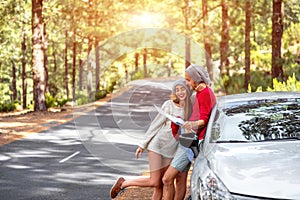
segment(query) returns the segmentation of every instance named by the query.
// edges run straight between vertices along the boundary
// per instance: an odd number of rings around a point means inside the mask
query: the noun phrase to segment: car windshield
[[[226,104],[217,110],[212,127],[212,141],[217,142],[252,142],[276,140],[300,139],[300,101],[299,97],[294,99],[259,100],[253,100],[245,102],[238,102]]]

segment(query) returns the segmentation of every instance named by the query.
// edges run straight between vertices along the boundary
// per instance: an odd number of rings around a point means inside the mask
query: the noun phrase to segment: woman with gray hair
[[[198,84],[202,83],[202,82],[209,86],[211,85],[211,81],[208,72],[204,68],[198,65],[194,64],[192,64],[187,68],[185,72],[189,75],[191,79],[192,79]]]
[[[216,102],[216,98],[213,91],[209,86],[211,81],[210,80],[208,72],[202,67],[198,65],[192,64],[186,69],[185,74],[185,78],[187,83],[196,93],[196,99],[193,105],[192,113],[188,121],[185,122],[182,127],[185,128],[186,132],[196,132],[198,140],[202,140],[206,131],[206,127],[210,114],[212,108]],[[164,187],[165,191],[164,200],[183,200],[186,192],[186,182],[189,169],[190,169],[191,161],[185,147],[179,145],[176,153],[169,167],[165,173],[163,179]],[[179,173],[181,177],[181,185],[176,184],[176,193],[175,191],[174,180],[178,175]]]

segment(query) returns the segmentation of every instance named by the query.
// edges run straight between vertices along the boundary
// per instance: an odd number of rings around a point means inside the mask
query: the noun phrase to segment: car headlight
[[[204,168],[206,168],[204,174],[202,170],[198,171],[197,176],[195,173],[191,180],[191,195],[193,200],[234,200],[235,198],[233,197],[225,186],[219,178],[207,167]]]

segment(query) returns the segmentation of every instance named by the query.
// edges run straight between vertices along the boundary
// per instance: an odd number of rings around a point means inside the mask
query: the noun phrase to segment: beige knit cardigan
[[[141,148],[149,150],[157,153],[167,158],[173,158],[175,154],[178,144],[178,143],[173,136],[171,126],[171,121],[163,115],[159,113],[157,115],[151,123],[145,135],[144,139],[139,145]],[[175,105],[175,104],[172,100],[168,100],[163,103],[163,104],[161,109],[167,113],[173,116],[177,117],[184,118],[184,108],[181,108]]]

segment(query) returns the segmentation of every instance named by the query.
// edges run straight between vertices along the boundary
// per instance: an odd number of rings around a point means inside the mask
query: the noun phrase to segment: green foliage
[[[106,97],[107,93],[106,90],[98,90],[97,92],[96,90],[95,96],[95,100],[98,100],[103,98]]]
[[[273,81],[273,86],[271,87],[267,87],[266,89],[262,89],[265,88],[261,86],[257,86],[255,90],[251,88],[251,87],[250,83],[248,86],[248,90],[247,92],[249,93],[253,91],[257,92],[268,91],[292,91],[296,92],[297,90],[299,93],[300,89],[300,82],[296,77],[294,73],[291,77],[290,75],[287,80],[282,82],[278,81],[278,79],[274,78]]]
[[[69,101],[71,101],[71,99],[63,98],[57,98],[53,97],[50,93],[46,93],[46,108],[57,107],[61,107],[67,103]]]
[[[33,104],[28,104],[27,107],[27,109],[33,110],[34,108],[34,104],[32,103]]]
[[[131,76],[131,80],[136,80],[144,78],[144,71],[142,70],[138,70],[138,71],[133,73]]]
[[[227,94],[241,93],[254,91],[261,90],[266,90],[272,83],[272,81],[271,74],[267,72],[262,70],[263,71],[251,71],[250,74],[250,78],[251,76],[250,82],[248,85],[247,91],[245,91],[244,84],[244,74],[242,73],[233,73],[230,77],[226,76],[223,78],[223,85],[225,89]],[[224,84],[225,81],[226,84]]]
[[[289,28],[291,24],[295,23],[299,23],[300,21],[300,12],[299,1],[297,0],[289,0],[284,2],[284,14],[285,14],[284,18],[285,29]],[[299,31],[297,31],[297,32],[299,35]]]
[[[45,94],[46,100],[46,108],[47,108],[55,107],[56,103],[55,105],[56,101],[55,99],[52,95],[51,97],[51,94],[47,93]]]
[[[59,98],[61,99],[56,99],[56,104],[59,108],[60,107],[64,106],[67,102],[71,101],[71,99],[63,98]]]
[[[295,74],[292,75],[294,76],[289,76],[287,80],[288,81],[281,82],[276,79],[277,78],[273,79],[273,86],[272,88],[268,87],[267,90],[268,91],[300,91],[300,81],[296,79]]]
[[[283,36],[283,43],[286,48],[289,46],[293,47],[296,44],[298,44],[298,48],[299,48],[300,34],[300,24],[298,23],[291,23],[291,25],[284,31]]]
[[[271,58],[272,60],[271,50],[263,50],[258,47],[258,49],[256,50],[251,51],[251,58],[252,64],[251,62],[252,71],[257,71],[261,70],[266,71],[270,71],[271,69]]]
[[[223,82],[225,90],[227,94],[242,93],[244,90],[243,83],[244,85],[244,79],[243,74],[235,74],[231,76],[230,77],[226,76],[223,77]]]
[[[89,98],[86,96],[82,94],[80,94],[76,96],[76,105],[82,105],[88,103],[89,103]]]
[[[9,112],[13,111],[17,108],[18,102],[8,102],[0,104],[0,112]]]
[[[116,82],[112,82],[108,85],[107,90],[108,91],[106,92],[111,93],[114,91],[114,88],[116,84]]]

